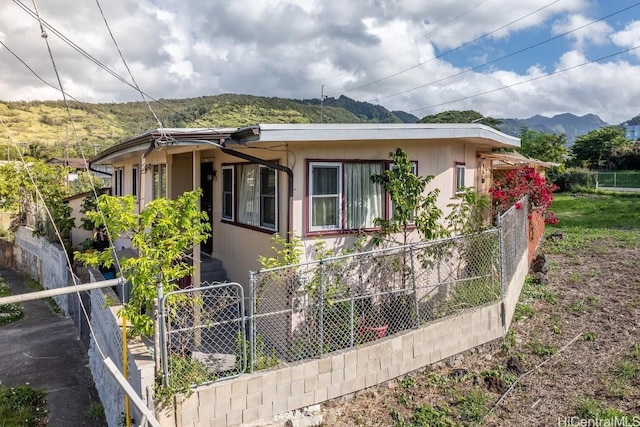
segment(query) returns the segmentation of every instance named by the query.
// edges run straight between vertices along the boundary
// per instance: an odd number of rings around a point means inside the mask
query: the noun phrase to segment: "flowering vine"
[[[515,209],[522,209],[522,205],[519,201],[526,195],[529,195],[530,205],[530,212],[536,211],[544,215],[546,223],[554,224],[559,222],[552,212],[548,211],[553,199],[553,192],[559,188],[556,185],[548,181],[532,167],[525,166],[518,169],[509,170],[502,179],[496,179],[492,187],[489,191],[491,193],[494,209],[499,213],[503,213],[515,204]]]

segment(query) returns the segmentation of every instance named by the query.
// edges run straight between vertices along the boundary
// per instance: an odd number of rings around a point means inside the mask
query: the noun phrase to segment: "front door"
[[[207,213],[209,223],[213,231],[213,181],[214,173],[213,162],[203,162],[201,165],[201,181],[200,186],[203,193],[201,199],[201,210]],[[212,231],[205,242],[201,245],[202,251],[212,255],[213,248]]]

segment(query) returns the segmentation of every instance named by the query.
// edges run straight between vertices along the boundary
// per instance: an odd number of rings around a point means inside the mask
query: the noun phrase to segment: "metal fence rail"
[[[263,369],[281,363],[294,362],[316,357],[421,326],[429,321],[498,300],[500,296],[500,280],[498,231],[494,229],[486,232],[442,240],[330,258],[304,264],[254,272],[250,279],[252,310],[250,314],[250,369]]]
[[[184,389],[196,385],[211,383],[221,379],[235,377],[246,371],[246,348],[244,296],[242,286],[237,283],[209,284],[203,282],[204,286],[180,290],[166,294],[162,299],[160,305],[163,330],[161,337],[163,372],[165,385]]]

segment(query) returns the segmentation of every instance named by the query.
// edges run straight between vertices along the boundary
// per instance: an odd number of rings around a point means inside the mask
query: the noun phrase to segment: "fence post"
[[[411,273],[413,289],[415,309],[416,321],[416,328],[420,328],[420,319],[419,304],[417,290],[415,273],[415,269],[414,256],[413,247],[410,248],[411,269]]]
[[[318,321],[318,330],[319,352],[320,358],[323,354],[323,344],[324,335],[323,337],[324,310],[323,287],[323,274],[324,266],[322,260],[321,260],[318,267],[318,297],[319,299],[318,304],[319,308]]]
[[[498,241],[499,277],[500,285],[501,307],[501,322],[503,327],[506,327],[506,309],[505,305],[506,293],[505,277],[504,234],[503,226],[504,226],[500,213],[496,213],[496,226],[498,230]]]
[[[168,387],[169,385],[169,373],[168,362],[167,339],[166,321],[165,302],[166,296],[162,296],[159,300],[159,311],[160,343],[162,374],[163,386]]]
[[[255,355],[255,312],[256,300],[255,283],[255,279],[256,271],[250,271],[249,284],[249,291],[250,297],[249,306],[249,370],[251,373],[254,372]],[[246,349],[246,343],[245,346]]]

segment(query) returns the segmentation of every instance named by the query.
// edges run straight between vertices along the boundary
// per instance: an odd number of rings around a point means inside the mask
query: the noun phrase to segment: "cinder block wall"
[[[124,399],[125,395],[121,387],[106,367],[103,361],[105,357],[109,357],[122,373],[123,372],[122,329],[122,321],[117,315],[122,305],[109,306],[109,302],[119,300],[110,288],[91,290],[91,325],[95,335],[91,337],[89,352],[90,367],[95,384],[105,411],[105,416],[110,427],[119,427],[119,419],[125,408]],[[154,361],[145,344],[138,340],[128,340],[128,374],[129,383],[148,406],[147,396],[149,387],[153,387],[154,381]],[[141,413],[130,403],[131,415],[138,424],[141,420]],[[99,271],[95,270],[89,270],[92,282],[104,280]]]
[[[53,289],[67,287],[69,276],[67,262],[64,251],[59,244],[50,244],[46,239],[39,237],[33,235],[33,230],[26,227],[19,227],[15,235],[15,240],[13,250],[13,260],[15,268],[26,273],[35,279],[46,289]],[[67,295],[53,297],[59,308],[67,315],[70,313],[68,296]]]
[[[442,319],[419,329],[328,357],[270,371],[261,371],[196,389],[190,397],[179,396],[176,400],[175,421],[168,417],[163,420],[163,426],[195,427],[231,426],[271,421],[275,415],[312,405],[376,385],[498,338],[505,334],[501,319],[501,304],[497,302],[456,316]]]

